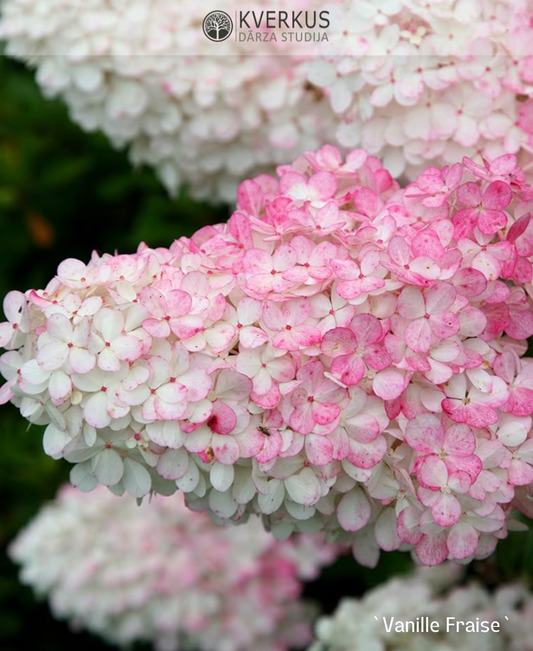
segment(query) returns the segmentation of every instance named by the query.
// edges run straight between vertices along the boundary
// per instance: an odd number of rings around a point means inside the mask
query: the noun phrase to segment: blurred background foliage
[[[152,246],[169,246],[174,238],[191,234],[203,225],[224,221],[230,215],[226,206],[214,207],[191,200],[184,189],[177,198],[169,198],[149,169],[132,170],[124,152],[115,152],[101,134],[85,134],[70,121],[66,109],[61,102],[47,100],[41,96],[30,71],[0,55],[0,298],[12,289],[42,288],[52,278],[59,263],[68,256],[88,261],[92,251],[130,253],[143,241]],[[99,651],[110,648],[87,634],[71,632],[66,625],[52,619],[46,605],[35,600],[30,590],[17,582],[17,569],[6,557],[6,547],[19,529],[32,518],[46,501],[52,499],[59,485],[68,479],[68,464],[51,460],[42,450],[42,428],[28,426],[14,407],[7,405],[0,408],[0,491],[2,510],[0,521],[0,650],[20,651],[38,640],[41,651],[68,649]],[[407,571],[411,566],[409,554],[384,554],[375,571],[359,567],[350,556],[343,557],[315,582],[306,586],[305,595],[319,602],[326,612],[331,612],[342,596],[360,594],[396,573]],[[487,561],[473,564],[467,570],[490,585],[520,578],[530,581],[533,576],[533,534],[516,533],[501,543],[496,554]]]

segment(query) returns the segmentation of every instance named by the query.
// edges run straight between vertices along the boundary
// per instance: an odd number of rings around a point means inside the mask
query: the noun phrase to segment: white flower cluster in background
[[[306,150],[332,140],[334,129],[327,99],[306,81],[308,57],[272,55],[268,44],[253,44],[254,56],[242,56],[248,50],[233,37],[213,45],[204,35],[201,24],[208,11],[220,9],[218,2],[189,2],[173,0],[89,0],[82,2],[70,0],[9,0],[3,3],[0,38],[7,41],[6,54],[25,61],[37,71],[37,80],[46,97],[60,97],[67,103],[72,119],[87,131],[103,130],[115,147],[128,146],[132,163],[152,165],[169,192],[175,192],[182,183],[189,184],[194,195],[212,200],[232,200],[239,180],[269,170]],[[291,10],[320,8],[319,0],[292,2]],[[223,9],[232,16],[241,5],[235,0],[226,0]],[[271,0],[268,9],[285,9],[282,0]],[[246,7],[262,9],[255,1]],[[280,40],[276,54],[286,47]],[[216,45],[216,56],[208,55]]]
[[[447,587],[459,577],[459,567],[451,565],[443,565],[437,568],[420,568],[412,576],[394,578],[372,590],[359,599],[344,599],[332,616],[321,618],[316,625],[316,639],[308,651],[528,651],[532,648],[533,632],[533,595],[520,585],[501,585],[493,594],[477,584]]]
[[[280,29],[276,43],[241,42],[233,36],[213,45],[202,33],[202,22],[208,11],[219,8],[216,2],[92,0],[6,0],[3,4],[0,33],[8,55],[24,61],[37,70],[37,81],[47,97],[60,97],[67,103],[72,119],[88,131],[102,130],[116,147],[128,147],[132,163],[152,165],[170,193],[187,183],[195,197],[230,201],[239,180],[267,171],[308,149],[335,142],[348,149],[361,146],[381,158],[395,177],[403,175],[411,181],[426,166],[460,162],[464,155],[480,162],[480,154],[491,159],[506,153],[517,154],[523,167],[531,163],[533,147],[533,8],[529,0],[345,0],[324,4],[324,0],[300,0],[291,4],[291,11],[329,12],[328,40],[317,44],[315,51],[282,41]],[[282,0],[272,0],[265,6],[255,0],[245,8],[260,11],[286,9]],[[243,8],[236,0],[226,1],[224,8],[230,15]]]
[[[181,493],[171,497],[155,497],[139,506],[132,497],[119,498],[102,487],[87,495],[70,486],[63,486],[55,501],[46,506],[9,547],[11,557],[22,565],[21,580],[32,587],[37,594],[47,596],[54,616],[67,620],[76,628],[85,628],[112,643],[124,645],[138,641],[151,642],[157,650],[234,651],[280,651],[309,643],[313,608],[298,599],[302,587],[301,578],[315,578],[320,568],[335,558],[339,547],[323,544],[321,536],[300,536],[286,542],[277,542],[265,532],[258,518],[241,527],[214,525],[206,514],[191,513],[184,505]]]
[[[405,175],[411,180],[428,164],[444,165],[460,162],[465,155],[478,161],[480,153],[490,160],[504,154],[518,154],[524,167],[532,161],[533,129],[533,4],[529,0],[370,0],[345,0],[341,5],[329,6],[333,21],[346,26],[329,44],[326,56],[313,60],[309,74],[310,82],[328,95],[338,123],[336,134],[339,144],[345,147],[361,146],[383,159],[385,167],[395,176]]]

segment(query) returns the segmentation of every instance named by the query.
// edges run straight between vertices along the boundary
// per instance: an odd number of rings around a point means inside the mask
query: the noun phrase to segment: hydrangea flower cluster
[[[438,568],[420,568],[411,576],[394,578],[367,593],[360,599],[343,599],[333,615],[321,618],[316,625],[316,640],[308,651],[383,651],[388,648],[397,651],[428,651],[433,648],[442,651],[525,651],[530,648],[533,634],[533,596],[524,586],[517,584],[503,584],[493,594],[474,583],[456,587],[447,585],[458,577],[455,568],[444,565]],[[467,622],[486,622],[488,627],[498,622],[498,632],[472,632],[462,625],[457,625],[456,621]],[[423,632],[399,631],[408,622],[415,622],[418,617],[425,628]],[[433,632],[427,627],[435,622]],[[452,574],[445,577],[444,570]]]
[[[209,226],[167,248],[151,249],[143,244],[133,255],[94,255],[88,265],[70,258],[61,263],[56,276],[44,290],[8,293],[3,305],[9,322],[0,325],[0,344],[9,350],[0,359],[0,371],[8,381],[0,390],[0,402],[11,400],[31,423],[47,424],[43,442],[47,454],[73,463],[71,482],[86,492],[101,484],[140,498],[152,491],[169,494],[180,488],[193,510],[208,510],[221,521],[238,521],[258,512],[277,537],[322,530],[351,545],[358,562],[373,566],[381,550],[414,549],[422,564],[487,557],[505,534],[513,506],[532,511],[527,488],[533,481],[533,361],[525,357],[527,337],[532,335],[533,192],[512,154],[478,165],[468,159],[451,167],[429,168],[414,182],[402,190],[377,159],[358,149],[343,159],[337,149],[327,146],[279,169],[279,178],[263,175],[240,184],[237,209],[226,224]]]
[[[347,0],[341,5],[331,6],[332,18],[345,24],[345,30],[329,43],[324,57],[313,62],[309,72],[309,82],[328,94],[339,124],[336,134],[339,143],[349,148],[361,145],[372,154],[383,158],[385,165],[396,177],[404,173],[411,180],[429,164],[452,164],[466,155],[474,159],[479,154],[491,159],[506,153],[518,154],[522,163],[531,165],[533,149],[533,6],[528,0],[361,0]]]
[[[254,42],[253,50],[232,38],[216,45],[216,57],[201,28],[203,18],[218,3],[178,3],[167,0],[137,0],[134,11],[124,0],[76,2],[65,0],[6,0],[3,4],[0,31],[8,55],[25,61],[37,70],[37,80],[46,96],[60,96],[66,101],[73,120],[89,131],[102,130],[116,147],[128,147],[132,162],[150,164],[171,193],[186,182],[196,197],[232,201],[237,184],[243,177],[267,171],[308,149],[334,141],[348,149],[361,146],[382,159],[395,178],[403,174],[412,181],[428,164],[452,164],[466,155],[474,159],[480,154],[492,159],[509,152],[518,155],[522,165],[531,165],[533,148],[533,9],[527,0],[333,0],[328,4],[316,0],[293,2],[291,10],[329,11],[328,41],[316,45],[320,58],[306,51],[294,52],[280,39],[275,43]],[[243,7],[233,0],[224,6],[229,13]],[[268,9],[286,8],[281,0],[270,1]],[[261,11],[259,2],[246,5]]]
[[[334,135],[333,117],[327,99],[307,82],[308,55],[282,56],[289,44],[253,43],[253,56],[245,56],[251,49],[233,38],[213,45],[204,35],[201,23],[209,12],[221,8],[214,0],[184,3],[173,0],[136,0],[134,7],[125,0],[74,2],[70,0],[8,0],[1,5],[0,40],[6,41],[6,54],[26,62],[37,71],[36,79],[46,97],[60,97],[67,103],[72,119],[87,131],[103,130],[116,148],[128,147],[132,163],[152,165],[168,190],[173,193],[185,182],[196,197],[233,202],[237,185],[245,177],[269,170],[305,151],[330,141]],[[295,0],[290,10],[318,10],[322,3],[318,0]],[[223,9],[232,16],[242,5],[235,0],[226,0]],[[286,9],[283,0],[271,0],[267,9]],[[264,7],[258,2],[250,2],[247,9],[260,11]]]
[[[67,620],[76,628],[84,628],[114,644],[127,645],[140,641],[152,643],[158,651],[174,651],[193,648],[199,651],[283,651],[308,644],[311,638],[310,622],[315,609],[298,598],[303,586],[300,580],[315,578],[320,568],[334,559],[337,548],[323,543],[321,537],[304,535],[287,542],[278,542],[266,533],[256,517],[243,527],[215,526],[206,514],[192,513],[184,506],[182,496],[158,497],[140,506],[130,497],[118,498],[102,487],[88,494],[66,485],[60,491],[55,501],[45,506],[10,545],[10,556],[21,566],[21,580],[32,587],[37,594],[48,598],[54,617]]]

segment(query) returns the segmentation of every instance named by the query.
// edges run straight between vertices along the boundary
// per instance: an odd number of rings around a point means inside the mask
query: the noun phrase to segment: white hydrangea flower
[[[136,0],[132,2],[93,0],[81,2],[69,0],[9,0],[1,5],[0,38],[6,41],[6,53],[35,67],[37,80],[46,96],[64,98],[73,120],[87,131],[102,130],[116,147],[128,147],[132,163],[152,165],[168,190],[174,193],[182,183],[188,184],[195,196],[216,200],[233,200],[237,183],[250,175],[268,171],[308,149],[333,140],[334,128],[327,100],[306,82],[310,55],[276,56],[268,44],[254,43],[254,56],[242,56],[251,49],[231,38],[216,45],[216,56],[202,31],[202,22],[208,11],[220,9],[216,1],[190,2],[167,0]],[[302,1],[291,4],[291,9],[319,10],[320,0]],[[242,6],[235,0],[226,2],[223,9],[231,15]],[[283,0],[273,0],[268,9],[285,9]],[[282,53],[288,46],[280,41],[276,48]]]
[[[265,532],[256,517],[243,527],[220,527],[212,523],[206,514],[193,513],[184,507],[182,496],[156,497],[140,506],[130,497],[119,498],[101,487],[87,495],[70,486],[63,486],[54,502],[47,505],[19,535],[10,547],[10,556],[22,566],[21,579],[39,595],[48,597],[53,614],[60,619],[66,619],[76,628],[85,628],[112,643],[126,645],[139,641],[150,642],[160,651],[191,649],[206,651],[283,651],[289,647],[306,645],[310,638],[310,621],[314,609],[297,599],[302,587],[301,578],[315,578],[320,567],[334,560],[338,547],[322,543],[322,538],[301,536],[280,544]]]
[[[451,164],[467,157],[493,159],[503,154],[518,154],[524,167],[533,160],[533,10],[527,0],[373,0],[332,0],[299,0],[291,10],[329,11],[328,39],[311,50],[295,48],[285,43],[253,43],[253,47],[232,38],[216,45],[216,56],[202,32],[202,19],[218,5],[212,0],[203,3],[138,0],[134,3],[60,0],[6,0],[3,4],[0,32],[8,55],[25,61],[37,70],[37,80],[46,95],[63,97],[74,121],[88,131],[102,130],[116,147],[128,147],[132,163],[152,165],[170,192],[187,183],[195,196],[215,200],[231,200],[238,181],[250,175],[266,172],[308,149],[335,143],[345,148],[361,147],[382,158],[393,175],[414,178],[425,166]],[[243,7],[233,0],[223,7],[231,14]],[[271,0],[268,10],[285,9],[283,0]]]
[[[403,651],[524,651],[530,647],[533,631],[533,595],[520,585],[501,585],[493,595],[485,588],[475,584],[455,585],[461,574],[460,567],[449,564],[434,568],[420,568],[410,576],[394,578],[372,590],[359,599],[343,599],[333,615],[319,619],[315,628],[316,639],[308,651]],[[474,628],[480,622],[486,622],[489,628],[494,621],[499,623],[499,632],[467,632],[466,626],[458,625],[456,621],[473,622]],[[406,629],[406,622],[414,622],[415,631]],[[419,632],[415,632],[418,618]],[[433,633],[429,627],[435,622]]]
[[[533,6],[525,0],[383,0],[376,1],[345,0],[342,4],[330,7],[338,22],[346,27],[328,43],[324,43],[324,56],[315,58],[309,69],[309,81],[319,91],[327,94],[338,121],[337,140],[344,147],[362,146],[383,159],[386,167],[396,176],[404,175],[411,180],[428,164],[439,165],[457,163],[465,156],[479,160],[480,154],[490,160],[504,154],[518,154],[524,166],[532,162],[533,148]]]

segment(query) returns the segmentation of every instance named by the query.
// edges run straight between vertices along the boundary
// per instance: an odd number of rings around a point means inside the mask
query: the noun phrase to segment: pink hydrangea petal
[[[426,352],[430,349],[432,341],[432,329],[427,319],[423,318],[419,318],[409,324],[405,331],[405,340],[408,346],[415,352]]]
[[[533,482],[533,468],[527,463],[519,459],[513,459],[508,470],[508,476],[513,485],[518,486],[525,486]]]
[[[318,328],[312,325],[301,325],[292,329],[291,334],[294,341],[299,348],[309,347],[319,343],[321,339],[321,334]]]
[[[513,402],[512,413],[517,416],[528,416],[533,414],[533,389],[519,387],[513,391]]]
[[[478,545],[480,535],[472,525],[467,522],[458,521],[450,530],[447,540],[447,545],[450,553],[453,558],[459,560],[466,559],[474,554]]]
[[[282,444],[282,438],[278,431],[270,431],[269,435],[264,437],[264,443],[263,447],[259,453],[255,455],[258,462],[260,463],[264,463],[276,458],[281,450]]]
[[[224,351],[229,345],[235,336],[236,330],[233,325],[225,323],[218,323],[208,330],[206,331],[205,336],[206,342],[212,347],[214,352],[216,353]]]
[[[457,315],[459,326],[458,332],[465,337],[477,337],[484,331],[487,325],[487,319],[481,310],[474,308],[468,308],[463,310]]]
[[[192,305],[192,298],[187,292],[175,289],[169,292],[165,295],[166,311],[168,316],[177,317],[185,315],[190,312]]]
[[[337,177],[328,172],[322,172],[322,171],[313,175],[309,180],[309,184],[316,192],[320,198],[328,198],[333,196],[337,189]]]
[[[380,432],[380,426],[377,420],[370,414],[362,413],[345,421],[344,427],[349,437],[361,443],[368,443],[376,439]]]
[[[408,279],[413,279],[417,284],[426,286],[428,280],[433,280],[439,278],[441,274],[441,270],[438,264],[428,257],[424,256],[420,256],[412,261],[410,264],[411,273],[406,275]],[[419,278],[416,278],[415,274],[417,274]]]
[[[464,457],[468,456],[474,453],[476,448],[476,439],[471,429],[465,425],[452,425],[446,429],[444,436],[443,446],[448,454]]]
[[[220,400],[242,400],[249,396],[252,389],[252,383],[250,379],[244,375],[229,369],[225,369],[221,371],[217,381],[217,395]]]
[[[304,435],[309,434],[314,428],[316,424],[313,415],[313,411],[310,403],[306,403],[293,411],[290,417],[289,422],[292,428],[296,431]]]
[[[437,233],[430,231],[422,231],[413,239],[412,248],[417,257],[422,255],[427,256],[435,260],[436,260],[445,254],[445,250],[441,243]]]
[[[485,405],[477,404],[473,407],[470,405],[464,405],[462,401],[445,399],[442,402],[443,411],[448,414],[451,419],[459,423],[465,423],[473,427],[484,427],[498,422],[498,415],[494,408]]]
[[[268,342],[269,338],[265,332],[259,328],[251,326],[243,327],[239,332],[239,336],[240,342],[244,348],[256,348]]]
[[[487,286],[487,280],[483,273],[475,269],[466,267],[459,270],[452,279],[453,284],[459,294],[468,297],[473,297],[478,296],[484,292]]]
[[[432,453],[437,453],[442,448],[445,437],[444,427],[440,419],[434,414],[425,413],[408,422],[405,433],[405,440],[411,448],[419,452]]]
[[[361,286],[361,282],[358,280],[342,280],[336,284],[335,289],[340,297],[341,296],[348,301],[350,301],[360,296],[363,290]]]
[[[288,244],[282,244],[275,252],[273,258],[273,266],[278,271],[284,271],[292,268],[297,262],[297,254],[294,248]]]
[[[269,273],[273,267],[271,256],[263,249],[255,248],[247,251],[243,259],[243,265],[246,272],[250,274]]]
[[[483,206],[487,209],[501,209],[507,207],[512,199],[512,191],[508,183],[498,180],[491,183],[483,195]]]
[[[69,258],[60,263],[57,271],[58,277],[70,287],[69,281],[78,283],[83,281],[80,279],[87,275],[87,269],[86,265],[77,259]]]
[[[235,428],[237,421],[236,415],[233,409],[218,399],[213,406],[213,411],[207,422],[212,431],[222,435],[230,434]]]
[[[159,387],[156,391],[156,396],[166,402],[174,404],[184,401],[187,396],[187,390],[185,386],[177,382],[169,382]]]
[[[266,327],[274,332],[278,332],[284,328],[286,324],[285,318],[279,306],[271,301],[266,301],[263,306],[262,316]]]
[[[436,336],[443,339],[455,335],[459,330],[459,322],[457,316],[451,312],[439,312],[441,313],[431,315],[429,319],[429,323],[432,333]]]
[[[303,324],[309,316],[311,311],[311,304],[307,298],[297,298],[284,303],[282,310],[287,323],[294,327]]]
[[[335,328],[326,332],[321,342],[321,349],[324,354],[334,358],[340,355],[345,355],[353,351],[353,350],[357,345],[357,340],[353,331],[348,328]]]
[[[482,233],[490,235],[496,233],[507,225],[508,220],[504,212],[500,210],[484,210],[479,214],[478,227]]]
[[[181,449],[183,454],[187,456],[185,452],[181,447],[184,441],[184,435],[177,422],[164,422],[162,423],[152,423],[147,425],[147,432],[151,440],[157,444],[174,450]],[[161,455],[164,456],[170,454],[170,450],[168,450]]]
[[[465,473],[469,476],[472,483],[476,480],[483,468],[483,464],[480,458],[476,455],[473,454],[465,457],[454,457],[450,456],[445,459],[446,466],[450,475],[460,472]]]
[[[417,289],[413,287],[408,287],[403,290],[398,299],[398,305],[397,303],[398,310],[401,316],[408,319],[417,319],[424,316],[426,311],[425,302],[422,293]]]
[[[435,455],[428,455],[423,458],[418,468],[418,478],[421,485],[432,490],[437,490],[446,485],[448,478],[448,473],[445,462]]]
[[[447,534],[443,532],[435,535],[425,535],[416,545],[416,555],[422,564],[428,566],[436,566],[443,562],[448,556],[449,552],[446,542]]]
[[[477,211],[470,209],[463,209],[456,212],[452,220],[455,228],[454,233],[454,238],[457,240],[468,237],[476,224],[478,214]]]
[[[412,506],[407,506],[398,514],[397,527],[398,535],[403,542],[416,545],[423,539],[423,535],[420,529],[420,510]]]
[[[325,466],[333,460],[333,444],[324,436],[310,434],[306,437],[305,446],[306,455],[311,463],[318,466]]]
[[[212,447],[215,458],[222,464],[230,465],[236,463],[241,455],[237,441],[232,436],[226,436],[214,435],[212,438]]]
[[[450,493],[440,493],[437,500],[432,507],[432,513],[436,523],[444,527],[449,527],[454,525],[458,521],[461,514],[461,505],[455,496]]]
[[[107,411],[107,398],[104,392],[100,391],[90,397],[84,407],[83,411],[85,420],[91,425],[100,430],[110,424],[111,419]]]
[[[212,431],[207,427],[200,427],[188,433],[185,439],[184,447],[190,452],[197,452],[205,451],[210,444],[213,436]]]
[[[152,336],[158,338],[164,338],[168,337],[171,331],[170,326],[168,322],[149,318],[150,319],[145,319],[142,323],[142,327]]]
[[[446,311],[451,307],[455,300],[457,293],[454,287],[447,283],[437,283],[428,290],[426,297],[426,311],[432,315],[441,312]]]
[[[365,347],[378,341],[383,337],[383,330],[380,321],[374,316],[370,314],[359,314],[354,317],[350,325],[356,335],[359,346]]]
[[[467,206],[471,208],[476,207],[481,203],[482,197],[482,193],[477,183],[472,182],[468,182],[463,184],[458,188],[457,193],[457,197],[460,202]]]
[[[361,529],[366,525],[370,518],[371,512],[371,507],[368,499],[362,489],[358,488],[351,490],[343,496],[337,508],[337,517],[340,524],[344,530],[353,532]]]
[[[375,377],[373,383],[373,388],[376,395],[385,400],[393,400],[402,394],[406,387],[406,381],[404,376],[399,372],[392,370],[385,370],[378,373]]]
[[[373,468],[382,461],[386,454],[388,449],[388,445],[386,440],[383,436],[379,436],[370,442],[363,443],[353,439],[349,439],[349,450],[347,454],[347,458],[355,467],[367,469]]]
[[[320,425],[325,425],[335,420],[339,415],[341,410],[339,405],[330,403],[320,402],[321,403],[315,402],[312,407],[313,418],[316,423]]]
[[[287,331],[283,331],[276,335],[273,340],[272,345],[276,348],[281,350],[292,351],[296,351],[305,346],[301,346],[295,342],[291,332]]]
[[[352,354],[348,355],[342,355],[332,360],[331,367],[331,371],[332,375],[345,385],[348,386],[352,386],[358,384],[363,377],[366,369],[363,360],[356,355]]]
[[[283,278],[275,280],[277,278],[269,273],[267,274],[260,273],[248,278],[246,284],[247,287],[253,295],[265,295],[273,291],[282,292],[287,290],[290,286],[290,282],[285,282]]]
[[[160,319],[164,318],[166,315],[163,307],[164,303],[164,296],[158,289],[151,287],[145,287],[141,292],[140,297],[141,303],[150,316]]]

